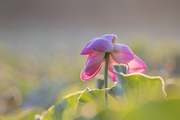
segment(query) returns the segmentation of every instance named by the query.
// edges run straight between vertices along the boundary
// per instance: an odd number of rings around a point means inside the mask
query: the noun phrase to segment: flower
[[[117,80],[116,75],[113,70],[112,66],[115,65],[120,64],[124,64],[128,66],[128,73],[142,73],[146,70],[146,66],[142,60],[135,55],[133,53],[129,47],[125,45],[121,44],[115,43],[117,39],[117,36],[112,34],[107,34],[103,36],[95,38],[88,42],[81,52],[80,55],[88,55],[88,57],[86,61],[85,68],[82,70],[81,75],[81,79],[85,81],[86,81],[92,78],[98,74],[102,67],[103,63],[105,63],[105,55],[106,53],[110,53],[109,57],[108,70],[108,74],[113,81],[116,82]]]

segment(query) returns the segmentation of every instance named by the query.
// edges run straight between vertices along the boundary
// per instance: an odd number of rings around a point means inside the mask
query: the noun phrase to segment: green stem
[[[109,54],[111,53],[106,53],[105,56],[105,61],[106,59],[105,65],[104,78],[104,89],[106,89],[108,86],[108,68],[109,58]],[[108,105],[108,96],[106,92],[105,93],[105,104]],[[106,90],[104,90],[104,91],[105,91]]]

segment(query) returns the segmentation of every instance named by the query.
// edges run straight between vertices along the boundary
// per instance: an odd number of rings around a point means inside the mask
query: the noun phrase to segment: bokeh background
[[[15,0],[1,0],[0,3],[0,116],[8,116],[17,115],[24,111],[31,109],[39,110],[40,113],[48,108],[52,105],[60,102],[65,95],[80,90],[84,90],[88,85],[91,89],[96,87],[96,78],[86,82],[81,81],[80,77],[80,73],[84,66],[86,58],[86,56],[80,56],[79,53],[87,42],[93,38],[101,36],[105,34],[116,34],[118,38],[117,42],[128,45],[136,55],[140,57],[146,64],[148,69],[145,73],[152,76],[161,76],[167,84],[179,84],[180,76],[180,40],[179,42],[180,36],[180,0]]]

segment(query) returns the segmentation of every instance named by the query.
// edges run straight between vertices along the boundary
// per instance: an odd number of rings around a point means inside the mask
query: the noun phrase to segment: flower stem
[[[111,53],[106,53],[105,56],[105,61],[106,59],[105,65],[104,78],[104,87],[105,97],[105,101],[106,107],[108,104],[108,96],[106,92],[105,91],[105,90],[108,86],[108,68],[109,58],[109,54]]]

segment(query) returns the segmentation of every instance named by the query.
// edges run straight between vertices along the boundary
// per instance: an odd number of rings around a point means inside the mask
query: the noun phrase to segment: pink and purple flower
[[[88,57],[86,61],[85,68],[82,70],[81,75],[81,79],[85,81],[86,81],[92,78],[98,74],[102,67],[105,62],[105,55],[106,53],[110,53],[109,59],[108,70],[108,74],[113,81],[116,82],[117,79],[112,67],[114,65],[120,64],[124,64],[127,65],[128,69],[128,73],[142,73],[146,70],[146,66],[142,60],[135,55],[133,53],[129,47],[125,45],[121,44],[115,43],[117,39],[117,36],[112,34],[106,34],[108,35],[103,35],[105,36],[95,38],[88,42],[81,52],[80,54],[83,55],[88,55]]]

